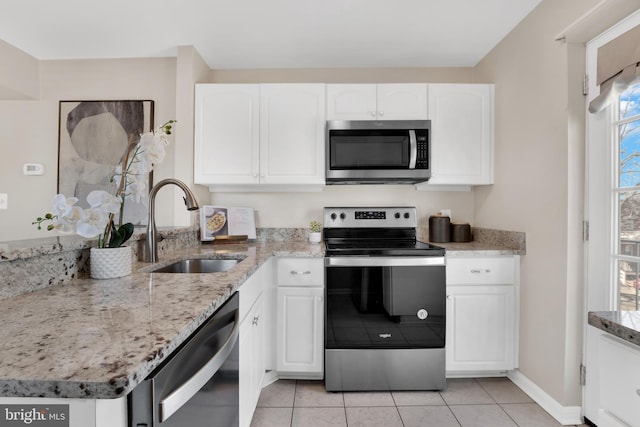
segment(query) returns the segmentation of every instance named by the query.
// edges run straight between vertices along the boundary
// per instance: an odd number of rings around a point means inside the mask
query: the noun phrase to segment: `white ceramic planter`
[[[117,248],[90,248],[90,274],[93,279],[106,279],[122,277],[129,275],[132,271],[132,249],[128,246],[124,246]]]
[[[321,241],[321,237],[322,233],[320,232],[309,232],[309,242],[314,243],[318,243]]]

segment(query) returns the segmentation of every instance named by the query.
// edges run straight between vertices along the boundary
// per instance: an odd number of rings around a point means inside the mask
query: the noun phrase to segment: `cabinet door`
[[[427,109],[428,105],[426,84],[379,84],[377,87],[377,115],[379,119],[392,120],[424,120],[428,119]]]
[[[634,345],[607,334],[602,334],[598,343],[599,351],[598,359],[600,398],[598,425],[611,425],[607,422],[611,419],[617,420],[622,425],[628,425],[634,427],[640,426],[640,372],[638,368],[640,364],[640,347]]]
[[[260,86],[260,184],[324,184],[324,150],[325,104],[325,84],[269,84]]]
[[[240,329],[239,362],[239,398],[240,426],[249,426],[258,401],[264,376],[263,334],[262,303],[262,298],[258,297],[251,310],[244,320],[241,324]]]
[[[277,349],[276,353],[277,361],[277,369],[280,374],[302,373],[301,377],[321,377],[323,370],[323,343],[324,289],[319,287],[304,288],[290,287],[278,287],[277,294]]]
[[[429,184],[447,184],[468,185],[493,184],[493,85],[463,84],[429,84],[429,115],[432,122],[431,144],[432,152],[431,158],[432,174]]]
[[[327,99],[327,120],[375,120],[377,117],[376,84],[329,84],[326,89]]]
[[[446,372],[494,371],[510,370],[515,368],[514,355],[515,340],[514,333],[515,318],[514,309],[515,299],[513,286],[447,286]]]
[[[246,184],[259,183],[259,86],[242,84],[198,84],[195,90],[194,182],[200,184]]]

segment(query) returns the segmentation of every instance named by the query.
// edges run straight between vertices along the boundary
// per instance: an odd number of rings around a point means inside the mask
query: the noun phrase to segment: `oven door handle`
[[[423,266],[446,266],[445,257],[435,257],[427,256],[417,257],[397,256],[395,257],[325,257],[325,266],[330,267],[386,267]]]
[[[233,320],[226,324],[233,322],[234,326],[224,343],[212,358],[208,361],[190,378],[160,402],[160,423],[164,422],[187,402],[214,376],[224,363],[232,351],[239,337],[239,310],[234,310],[231,314]]]

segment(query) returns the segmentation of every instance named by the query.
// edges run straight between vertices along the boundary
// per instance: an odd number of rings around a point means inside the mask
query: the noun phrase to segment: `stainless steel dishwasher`
[[[128,397],[129,427],[222,427],[239,426],[239,373],[238,369],[239,299],[237,292],[171,356],[138,385]]]

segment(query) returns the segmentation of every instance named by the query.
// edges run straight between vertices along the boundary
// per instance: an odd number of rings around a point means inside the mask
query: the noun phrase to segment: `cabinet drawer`
[[[637,368],[640,364],[640,349],[632,345],[604,334],[600,339],[599,350],[600,411],[604,411],[634,427],[640,426],[640,372]]]
[[[508,256],[504,257],[473,257],[463,258],[455,257],[447,258],[447,263],[446,272],[448,285],[483,284],[488,284],[509,285],[515,283],[515,265],[513,257]]]
[[[324,286],[324,258],[279,258],[277,261],[277,286]]]

